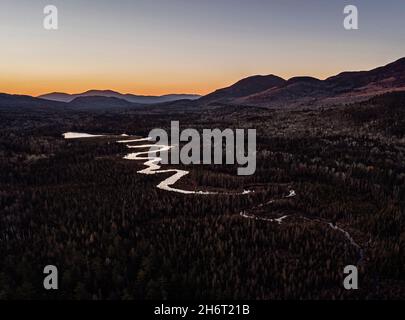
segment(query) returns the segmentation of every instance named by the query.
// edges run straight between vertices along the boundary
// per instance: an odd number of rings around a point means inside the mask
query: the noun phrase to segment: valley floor
[[[217,106],[183,109],[172,106],[165,110],[160,107],[139,110],[90,112],[66,110],[0,109],[0,253],[0,299],[65,298],[84,299],[198,299],[202,298],[259,299],[405,299],[405,95],[398,93],[379,97],[355,105],[293,110],[253,108],[238,106]],[[181,190],[210,191],[209,197],[196,193],[186,194],[155,188],[174,172],[149,175],[138,174],[145,169],[144,162],[124,160],[129,148],[104,134],[144,136],[153,128],[170,128],[170,120],[178,120],[183,128],[256,128],[258,133],[257,172],[252,176],[242,177],[236,176],[236,166],[196,165],[162,168],[189,172],[171,186]],[[51,294],[42,289],[43,267],[49,264],[58,266],[60,273],[60,290]],[[359,290],[346,291],[343,286],[345,265],[357,265],[359,269]],[[64,132],[84,132],[98,135],[95,139],[63,139]],[[243,195],[245,189],[255,191]]]

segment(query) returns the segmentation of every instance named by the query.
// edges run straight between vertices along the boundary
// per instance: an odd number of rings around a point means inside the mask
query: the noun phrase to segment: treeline
[[[392,115],[388,110],[379,120],[361,113],[373,108],[395,108],[402,100],[380,97],[368,104],[316,110],[255,110],[254,114],[242,107],[224,107],[186,113],[173,109],[170,115],[158,109],[149,113],[131,111],[118,113],[109,111],[97,114],[49,111],[1,112],[0,146],[0,298],[5,299],[195,299],[199,298],[270,299],[379,299],[405,298],[405,180],[402,137],[393,130],[382,130],[380,124],[387,123]],[[149,176],[136,174],[143,164],[121,159],[129,150],[109,138],[83,141],[64,141],[60,134],[67,131],[98,133],[134,133],[144,136],[151,128],[168,126],[171,119],[179,120],[186,127],[253,127],[258,129],[257,170],[255,176],[236,177],[236,166],[186,166],[192,173],[179,182],[179,187],[196,190],[232,191],[234,195],[183,195],[158,190],[155,186],[163,179],[162,175]],[[324,222],[330,222],[344,228],[364,250],[364,258],[359,265],[360,291],[347,291],[342,287],[344,265],[359,263],[359,252],[341,232],[332,229]],[[238,213],[273,199],[281,199],[293,189],[298,196],[273,203],[259,210],[262,217],[290,216],[281,224],[243,218]],[[59,267],[61,288],[56,293],[43,290],[43,267],[50,263]],[[244,190],[255,190],[252,194],[240,196],[235,194]],[[403,120],[401,111],[395,111],[398,123]]]

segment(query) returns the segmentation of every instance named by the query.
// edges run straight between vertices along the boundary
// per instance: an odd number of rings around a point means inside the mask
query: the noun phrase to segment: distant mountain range
[[[37,98],[31,96],[23,95],[12,95],[8,94],[0,93],[0,107],[5,108],[29,108],[36,107],[34,108],[49,107],[65,107],[67,104],[55,101],[50,101]]]
[[[38,98],[55,101],[65,102],[69,103],[78,98],[89,97],[98,97],[115,98],[125,100],[132,103],[143,104],[152,104],[168,102],[186,99],[193,100],[197,99],[201,97],[200,95],[190,94],[171,94],[159,96],[148,96],[128,94],[122,94],[118,92],[110,90],[90,90],[85,92],[77,94],[73,94],[59,93],[58,92],[46,94],[39,96]]]
[[[322,80],[310,77],[296,77],[286,80],[274,75],[248,77],[226,88],[220,89],[199,99],[198,102],[203,105],[212,104],[230,104],[269,107],[324,105],[347,103],[364,100],[376,95],[392,91],[400,91],[405,90],[405,57],[385,66],[368,71],[348,72],[344,72],[332,77]]]
[[[344,72],[332,77],[322,80],[310,77],[294,77],[288,80],[274,75],[260,76],[254,76],[243,79],[228,87],[218,90],[202,97],[196,95],[178,94],[159,96],[140,96],[129,94],[123,94],[109,90],[102,91],[98,90],[92,90],[79,94],[54,93],[43,95],[37,98],[28,96],[0,94],[0,107],[64,107],[87,110],[101,110],[111,108],[128,108],[146,105],[158,104],[163,107],[176,105],[197,107],[201,106],[229,104],[233,105],[254,106],[271,108],[278,107],[304,107],[348,103],[366,100],[374,96],[393,91],[405,91],[405,57],[385,66],[367,71]]]
[[[94,111],[118,109],[126,109],[144,107],[146,108],[153,105],[164,107],[175,105],[185,105],[187,106],[192,105],[193,100],[187,99],[173,100],[153,103],[134,103],[124,99],[114,97],[98,96],[87,96],[77,97],[67,102],[46,99],[24,95],[15,95],[0,93],[0,108],[28,108],[32,107],[39,108],[59,108],[88,111]]]
[[[243,79],[237,82],[231,86],[226,88],[220,89],[199,99],[199,102],[203,103],[210,102],[228,102],[243,97],[247,97],[254,94],[264,91],[270,88],[282,86],[285,82],[285,80],[279,77],[273,75],[263,76],[258,75]]]

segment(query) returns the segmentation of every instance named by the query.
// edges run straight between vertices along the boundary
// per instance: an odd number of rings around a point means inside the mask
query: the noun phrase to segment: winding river
[[[168,191],[184,194],[213,194],[213,192],[197,191],[192,191],[171,187],[183,177],[189,174],[189,171],[176,169],[169,169],[161,170],[161,164],[162,158],[157,156],[157,153],[162,152],[167,152],[173,148],[172,146],[153,144],[132,145],[126,144],[127,148],[132,149],[143,149],[148,148],[149,150],[145,151],[130,153],[123,157],[124,159],[131,160],[140,160],[145,161],[144,164],[146,168],[142,170],[138,171],[138,173],[148,175],[167,173],[172,173],[174,174],[162,181],[157,186],[157,188]],[[151,138],[139,138],[141,139],[129,140],[121,140],[117,143],[133,143],[151,140]]]
[[[167,152],[173,148],[173,146],[154,144],[140,144],[131,145],[134,143],[144,142],[153,140],[150,136],[143,138],[119,140],[116,143],[126,144],[127,149],[150,149],[146,151],[132,152],[124,156],[124,159],[129,160],[138,160],[145,161],[143,164],[147,167],[139,171],[137,173],[148,175],[172,173],[172,175],[160,182],[156,187],[166,191],[184,194],[198,194],[202,195],[223,194],[245,195],[255,191],[245,190],[242,192],[237,193],[225,192],[224,193],[205,191],[194,191],[181,189],[173,187],[173,185],[185,176],[189,174],[189,171],[177,169],[166,169],[162,170],[160,163],[163,159],[156,154],[162,152]],[[111,136],[109,135],[95,135],[84,133],[68,132],[63,134],[64,139],[80,139],[104,137]],[[126,134],[123,134],[119,137],[130,137]]]
[[[244,218],[264,221],[271,222],[275,222],[280,224],[286,219],[290,217],[290,215],[284,215],[278,218],[269,218],[258,216],[250,212],[255,210],[271,204],[275,203],[284,199],[291,198],[296,196],[295,190],[290,190],[289,195],[285,196],[280,199],[273,199],[260,204],[248,210],[244,210],[240,212],[240,216]],[[349,232],[333,223],[328,221],[317,218],[312,219],[302,216],[293,215],[294,217],[303,219],[309,221],[315,221],[319,223],[324,224],[336,231],[341,232],[350,244],[355,247],[358,253],[358,257],[357,264],[361,264],[364,259],[364,250],[353,238]]]
[[[248,190],[238,193],[225,192],[225,193],[202,191],[195,191],[180,189],[172,186],[185,176],[189,174],[189,171],[177,169],[166,169],[162,170],[160,163],[163,159],[156,154],[162,152],[167,152],[173,148],[173,146],[154,144],[131,144],[141,142],[152,141],[151,137],[143,138],[119,140],[116,143],[125,144],[128,149],[150,149],[146,151],[132,152],[123,157],[127,160],[144,161],[146,168],[138,171],[138,173],[148,175],[171,173],[173,174],[160,182],[156,187],[162,190],[184,194],[199,194],[203,195],[222,194],[245,195],[255,191]],[[265,202],[253,207],[248,210],[244,210],[240,212],[241,218],[257,220],[281,224],[285,220],[291,215],[284,215],[278,218],[269,218],[258,216],[251,212],[262,207],[269,205],[281,200],[296,197],[296,192],[290,189],[289,194],[279,199],[273,199]],[[297,216],[305,220],[314,221],[325,224],[334,230],[342,233],[350,244],[358,250],[359,258],[357,264],[361,263],[364,257],[364,251],[360,245],[353,239],[349,232],[339,227],[331,222],[319,219],[312,219],[302,216]],[[95,135],[84,133],[68,132],[63,134],[65,139],[75,139],[96,138],[105,136],[107,135]],[[126,134],[123,134],[119,137],[130,137]]]

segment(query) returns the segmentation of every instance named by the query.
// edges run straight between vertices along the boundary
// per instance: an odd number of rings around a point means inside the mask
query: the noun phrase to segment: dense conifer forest
[[[280,109],[219,105],[197,108],[185,104],[87,112],[48,107],[0,108],[0,299],[222,299],[405,299],[405,93],[394,93],[376,97],[366,102],[320,108]],[[191,171],[177,185],[192,190],[236,191],[214,195],[184,195],[157,189],[156,185],[163,179],[160,175],[141,175],[136,172],[144,167],[141,161],[123,160],[128,150],[114,138],[65,140],[61,134],[69,131],[99,134],[146,136],[152,128],[169,128],[171,120],[178,120],[183,128],[257,128],[257,169],[255,175],[242,177],[236,175],[236,165],[178,165]],[[50,292],[43,289],[43,267],[48,264],[57,265],[60,277],[59,290]],[[356,265],[359,269],[359,290],[344,290],[343,283],[345,265]],[[289,215],[279,224],[265,219]],[[253,194],[237,195],[243,189],[254,189]],[[331,225],[346,231],[358,247],[341,231]],[[247,212],[253,219],[244,218],[240,212]],[[294,189],[296,197],[284,197]]]

